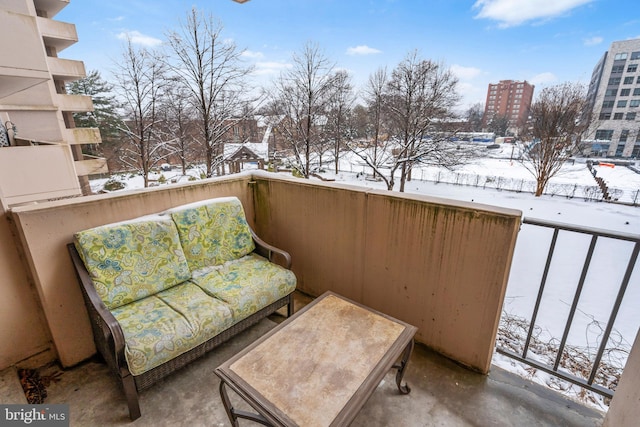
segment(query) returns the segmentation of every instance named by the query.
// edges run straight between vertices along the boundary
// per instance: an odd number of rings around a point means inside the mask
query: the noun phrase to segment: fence
[[[640,248],[640,236],[569,225],[546,221],[524,218],[523,224],[552,230],[552,235],[533,310],[530,320],[519,318],[525,322],[526,336],[510,335],[507,327],[501,325],[496,351],[549,374],[577,385],[606,397],[612,397],[626,359],[625,355],[626,349],[621,349],[617,366],[603,366],[603,355],[612,353],[610,340],[614,325],[635,269]],[[610,277],[622,277],[606,322],[601,329],[596,352],[576,352],[568,349],[567,340],[576,315],[587,277],[594,262],[594,253],[599,240],[607,239],[608,249],[612,245],[629,245],[629,259],[623,272],[611,273]],[[584,262],[581,267],[575,290],[560,340],[554,339],[545,342],[544,352],[554,354],[549,363],[542,357],[535,331],[540,312],[545,301],[544,297],[552,263],[560,253],[556,248],[560,233],[574,233],[586,237],[585,244],[588,240]],[[575,257],[581,251],[574,247],[575,251],[568,256]],[[562,282],[565,288],[572,283]],[[627,258],[618,255],[616,250],[617,258]]]

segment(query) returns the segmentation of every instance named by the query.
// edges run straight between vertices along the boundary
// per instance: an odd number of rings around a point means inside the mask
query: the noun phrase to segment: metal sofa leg
[[[287,317],[291,317],[294,313],[294,299],[292,294],[289,295],[289,300],[287,306]]]
[[[130,374],[122,378],[122,382],[125,394],[127,401],[128,408],[131,421],[133,421],[140,418],[141,414],[138,397],[138,393],[133,376]]]

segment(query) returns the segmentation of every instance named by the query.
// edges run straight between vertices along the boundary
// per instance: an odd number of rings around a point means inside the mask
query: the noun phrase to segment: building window
[[[630,107],[639,107],[640,105],[640,99],[636,100],[631,100],[629,104]]]
[[[605,92],[605,96],[616,96],[617,94],[617,89],[607,89]]]
[[[624,80],[623,84],[633,84],[634,78],[633,76],[629,77],[625,77]]]
[[[623,118],[623,113],[614,113],[613,120],[622,120]]]
[[[627,56],[627,53],[619,53],[615,55],[614,60],[626,60]]]
[[[602,108],[613,108],[614,106],[615,101],[611,100],[607,100],[609,101],[604,101],[602,105]]]
[[[620,137],[619,142],[626,142],[628,138],[629,132],[629,130],[625,129],[621,131],[621,133]]]
[[[624,65],[614,65],[611,70],[611,73],[622,73],[624,70]]]
[[[613,130],[599,130],[601,129],[597,130],[595,135],[595,139],[600,140],[606,140],[611,141],[613,134]]]
[[[633,95],[636,96],[640,96],[640,88],[635,88],[633,92]]]
[[[608,84],[611,85],[619,85],[621,81],[621,78],[619,77],[611,77],[609,80]]]
[[[627,69],[627,72],[636,72],[637,70],[637,64],[630,64]]]
[[[625,108],[627,105],[627,100],[619,100],[617,104],[617,107],[621,108]]]
[[[599,118],[599,120],[610,120],[611,118],[611,113],[609,112],[605,113],[600,113]]]
[[[628,112],[626,116],[626,120],[635,120],[636,118],[636,112]],[[639,134],[640,136],[640,133]]]
[[[638,76],[636,83],[640,84],[640,76]]]
[[[640,59],[640,51],[634,51],[636,52],[632,52],[631,57],[630,59],[633,60]]]
[[[628,89],[621,89],[620,94],[620,96],[628,96],[630,95],[630,91],[632,90]]]

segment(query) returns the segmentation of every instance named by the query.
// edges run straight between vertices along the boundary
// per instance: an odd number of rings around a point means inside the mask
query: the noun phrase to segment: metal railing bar
[[[640,252],[640,243],[636,243],[630,257],[629,262],[618,293],[602,339],[599,348],[598,352],[588,379],[588,384],[592,384],[599,368],[601,360],[618,313],[620,306],[628,285]]]
[[[578,226],[564,223],[543,220],[524,217],[522,223],[527,224],[569,231],[601,237],[606,237],[621,240],[636,242],[636,243],[640,242],[640,235],[636,234],[619,232],[615,232],[608,230]]]
[[[510,350],[499,347],[495,351],[508,357],[529,365],[549,374],[555,376],[606,397],[612,398],[614,393],[613,391],[605,387],[588,383],[582,378],[580,378],[571,374],[556,370],[547,365],[528,358],[524,358]]]
[[[597,235],[592,235],[591,241],[583,267],[579,282],[574,297],[572,304],[558,351],[554,365],[554,370],[557,370],[563,355],[564,349],[577,307],[588,271],[595,248],[598,237]]]
[[[530,343],[541,301],[552,259],[559,231],[556,227],[553,234],[544,270],[542,277],[541,282],[529,327],[525,343],[523,350],[522,357],[526,357]]]

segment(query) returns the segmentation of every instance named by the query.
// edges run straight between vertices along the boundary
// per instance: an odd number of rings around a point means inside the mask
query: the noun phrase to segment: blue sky
[[[267,84],[291,63],[292,52],[299,52],[306,42],[316,43],[336,67],[350,71],[356,88],[364,85],[370,73],[385,65],[390,71],[411,51],[417,49],[422,58],[438,61],[451,68],[458,77],[463,109],[476,102],[484,102],[488,85],[505,79],[526,80],[536,85],[536,93],[545,86],[566,81],[579,81],[587,84],[594,66],[613,41],[640,38],[640,3],[636,0],[384,0],[250,0],[242,5],[229,0],[73,0],[54,19],[76,24],[79,42],[60,53],[60,57],[84,61],[87,71],[97,69],[108,81],[115,62],[120,57],[127,33],[134,43],[159,48],[168,30],[177,30],[192,6],[211,14],[223,24],[223,37],[234,40],[238,47],[245,50],[244,60],[256,66],[254,76],[258,84]]]

